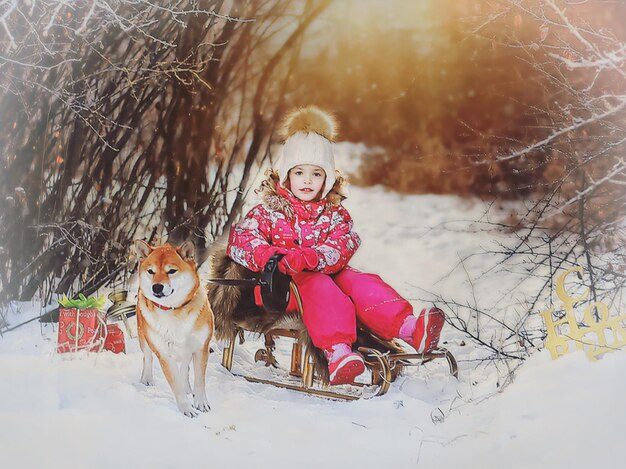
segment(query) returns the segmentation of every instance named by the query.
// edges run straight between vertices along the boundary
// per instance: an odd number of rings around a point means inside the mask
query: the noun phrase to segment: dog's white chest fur
[[[207,326],[198,329],[194,328],[199,312],[192,312],[182,317],[173,315],[168,311],[160,311],[158,310],[154,312],[150,311],[143,311],[143,315],[148,326],[147,334],[150,341],[159,352],[181,360],[200,349],[207,337]]]

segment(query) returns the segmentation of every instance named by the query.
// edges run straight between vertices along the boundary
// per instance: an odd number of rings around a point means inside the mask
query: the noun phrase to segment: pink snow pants
[[[387,340],[397,337],[404,319],[413,313],[412,306],[378,276],[374,274],[360,272],[347,266],[340,272],[334,275],[305,271],[295,275],[293,279],[298,288],[302,300],[303,310],[303,320],[314,345],[324,351],[339,343],[353,344],[356,339],[356,326],[357,320],[369,330]]]

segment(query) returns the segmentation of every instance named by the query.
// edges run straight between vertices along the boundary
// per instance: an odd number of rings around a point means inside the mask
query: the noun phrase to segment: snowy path
[[[625,355],[619,351],[594,364],[579,353],[552,362],[546,352],[535,354],[519,372],[517,380],[498,394],[496,369],[474,360],[485,354],[449,327],[441,338],[460,361],[460,381],[449,378],[443,365],[411,371],[394,383],[387,396],[350,403],[328,401],[248,382],[230,375],[220,365],[221,345],[216,343],[209,363],[207,389],[212,411],[191,421],[179,413],[160,369],[156,368],[156,386],[148,389],[139,384],[141,360],[136,341],[127,342],[128,354],[83,355],[71,360],[53,354],[57,327],[33,323],[0,337],[0,458],[11,467],[94,468],[248,467],[263,468],[301,467],[424,468],[459,468],[598,467],[614,463],[626,420],[622,396],[626,393]],[[450,220],[476,220],[482,216],[483,206],[441,196],[399,196],[375,187],[367,190],[354,188],[347,204],[364,243],[351,265],[376,272],[409,298],[423,297],[425,290],[467,300],[471,295],[463,268],[446,277],[461,258],[489,247],[494,235],[474,229],[469,222],[448,223],[457,231],[427,230]],[[514,280],[497,275],[476,281],[474,294],[485,304],[496,303]],[[249,339],[235,358],[235,369],[251,371],[253,354],[260,342]],[[34,304],[19,304],[22,314],[12,313],[8,319],[13,325],[37,312]],[[484,271],[488,259],[477,257],[465,264],[470,275]],[[278,344],[285,351],[290,344]]]

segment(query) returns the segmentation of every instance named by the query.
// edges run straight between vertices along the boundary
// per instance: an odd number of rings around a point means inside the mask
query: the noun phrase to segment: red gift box
[[[107,333],[106,338],[104,344],[104,349],[111,351],[114,353],[125,353],[125,345],[124,336],[123,332],[117,324],[107,324]]]
[[[74,352],[79,350],[96,351],[101,351],[104,344],[104,334],[106,325],[103,320],[100,312],[96,309],[60,308],[59,313],[59,318],[58,341],[57,351],[61,353],[70,352]]]

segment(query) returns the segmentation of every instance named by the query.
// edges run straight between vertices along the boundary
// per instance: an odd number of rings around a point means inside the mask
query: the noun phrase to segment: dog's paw
[[[179,408],[182,413],[186,416],[190,418],[194,418],[198,416],[200,414],[188,403],[187,403],[183,405],[179,405]]]
[[[210,406],[207,400],[206,399],[200,400],[198,400],[194,399],[194,402],[193,407],[199,411],[202,412],[207,412],[211,410]]]
[[[141,383],[142,384],[146,386],[153,386],[154,384],[154,380],[150,378],[144,378],[142,377],[140,381]]]

